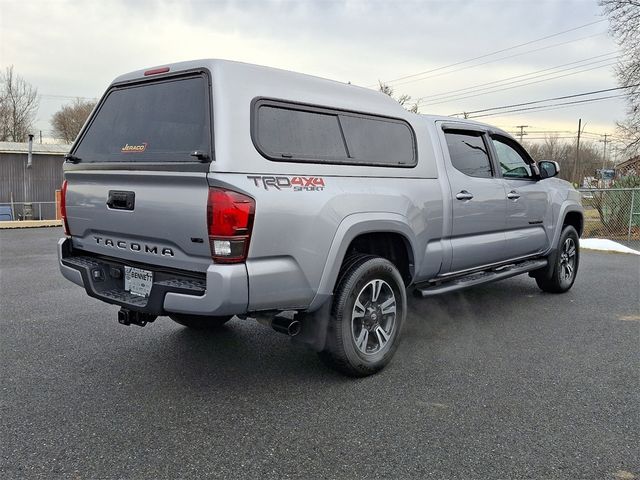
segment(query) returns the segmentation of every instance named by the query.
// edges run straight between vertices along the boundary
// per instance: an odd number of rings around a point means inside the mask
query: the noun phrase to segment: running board
[[[504,279],[528,272],[546,267],[547,263],[547,259],[536,259],[515,264],[511,264],[484,271],[472,273],[464,276],[449,280],[420,286],[416,286],[415,291],[416,295],[426,297],[447,293],[473,286]]]

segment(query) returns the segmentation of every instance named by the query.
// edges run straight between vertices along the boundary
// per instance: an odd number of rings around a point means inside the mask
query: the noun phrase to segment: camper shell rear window
[[[268,99],[255,99],[252,104],[252,123],[251,134],[255,146],[260,153],[267,158],[274,161],[320,163],[398,167],[414,167],[417,162],[415,135],[410,125],[406,121],[394,118],[280,101]]]
[[[73,154],[81,163],[128,162],[195,162],[200,161],[191,154],[199,150],[211,158],[211,115],[208,78],[203,74],[192,74],[127,85],[117,86],[108,91],[81,137]]]

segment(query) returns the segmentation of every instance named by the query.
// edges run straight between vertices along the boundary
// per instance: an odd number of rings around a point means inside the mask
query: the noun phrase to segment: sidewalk
[[[620,243],[606,239],[588,238],[584,239],[580,239],[580,247],[584,249],[617,252],[622,253],[628,253],[633,254],[640,255],[640,251],[630,248]]]

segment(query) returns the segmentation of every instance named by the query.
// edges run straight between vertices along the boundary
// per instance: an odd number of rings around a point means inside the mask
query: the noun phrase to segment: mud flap
[[[555,269],[556,262],[558,253],[558,249],[552,249],[549,253],[545,258],[547,259],[547,266],[542,269],[529,272],[529,276],[532,278],[540,277],[549,280],[552,276]]]
[[[331,307],[333,300],[332,295],[320,308],[313,312],[301,312],[295,317],[300,321],[301,325],[300,333],[291,337],[292,343],[304,345],[317,352],[324,350],[331,311]]]

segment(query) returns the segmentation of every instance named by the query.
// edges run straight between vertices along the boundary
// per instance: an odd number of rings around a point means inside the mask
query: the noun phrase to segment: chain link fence
[[[585,212],[583,238],[596,238],[609,239],[620,243],[632,248],[640,250],[640,188],[611,188],[607,189],[580,189],[582,196],[582,201]]]

